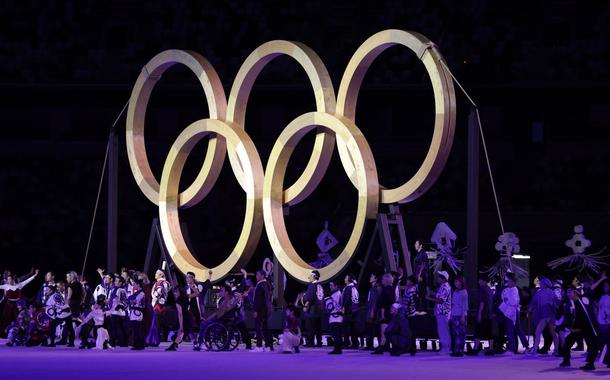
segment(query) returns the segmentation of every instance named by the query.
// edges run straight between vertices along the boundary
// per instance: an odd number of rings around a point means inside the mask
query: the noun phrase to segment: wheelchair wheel
[[[227,351],[232,351],[236,349],[240,343],[241,341],[241,335],[238,329],[232,328],[229,333],[229,338],[228,344],[226,348]]]
[[[226,349],[229,344],[229,332],[227,328],[223,325],[217,322],[209,325],[206,329],[204,333],[204,338],[206,346],[210,351],[222,351]]]

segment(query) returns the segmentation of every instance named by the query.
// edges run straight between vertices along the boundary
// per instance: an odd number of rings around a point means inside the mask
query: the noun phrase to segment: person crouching
[[[111,312],[109,311],[104,311],[105,303],[105,296],[99,296],[92,308],[92,309],[82,322],[85,327],[89,321],[93,321],[95,332],[96,330],[96,341],[94,346],[88,342],[88,333],[83,333],[81,336],[82,341],[81,346],[90,348],[103,349],[114,348],[109,343],[110,339],[108,331],[104,327],[105,317],[110,316]]]
[[[397,303],[393,303],[390,309],[391,318],[384,332],[386,340],[391,346],[390,355],[393,356],[399,356],[403,353],[408,352],[414,355],[415,353],[415,347],[412,346],[412,334],[408,321],[401,310],[401,305]]]
[[[300,321],[296,315],[294,306],[291,305],[286,308],[285,315],[284,327],[282,339],[282,353],[288,354],[293,352],[296,353],[301,353],[299,348],[301,339],[301,331],[299,327]]]

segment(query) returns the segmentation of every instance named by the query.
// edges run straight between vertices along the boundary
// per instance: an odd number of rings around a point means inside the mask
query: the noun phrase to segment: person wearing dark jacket
[[[391,346],[390,355],[393,356],[399,356],[405,352],[410,352],[413,356],[415,353],[415,349],[411,346],[412,339],[412,335],[408,321],[402,312],[400,311],[401,305],[397,303],[393,303],[390,309],[391,318],[384,332],[386,340]],[[381,354],[384,351],[380,351]]]
[[[378,302],[382,289],[378,279],[377,274],[374,273],[370,275],[370,289],[368,293],[367,303],[366,326],[366,350],[374,351],[374,338],[377,337],[379,341],[381,340],[379,330],[379,311]]]
[[[426,298],[428,289],[431,285],[429,261],[427,254],[422,244],[422,240],[418,239],[415,243],[415,248],[416,252],[414,260],[414,274],[417,280],[418,299],[417,312],[427,312],[427,303]]]
[[[332,355],[342,354],[342,347],[341,336],[342,338],[341,328],[343,321],[342,295],[340,287],[336,281],[332,281],[329,283],[330,291],[330,295],[325,300],[325,307],[329,317],[329,327],[333,339],[334,349],[328,353]]]
[[[343,290],[342,297],[344,318],[343,322],[344,326],[344,344],[346,348],[358,349],[359,347],[357,321],[357,317],[359,309],[359,295],[354,275],[350,273],[345,276],[345,287]]]
[[[305,333],[306,347],[312,347],[316,345],[320,348],[322,346],[321,315],[322,303],[324,296],[324,292],[321,284],[318,283],[321,274],[316,270],[311,272],[307,289],[302,299],[303,315],[305,322]]]
[[[571,355],[571,348],[577,340],[582,339],[587,343],[587,349],[586,364],[580,368],[583,370],[595,370],[594,362],[598,353],[597,342],[597,328],[595,315],[589,304],[584,300],[580,298],[575,287],[570,287],[567,291],[567,296],[568,300],[564,303],[563,308],[564,327],[570,332],[566,339],[563,348],[563,360],[559,367],[568,367],[572,364],[570,363]]]
[[[391,307],[394,302],[395,304],[395,292],[392,283],[393,279],[391,273],[385,273],[382,277],[382,289],[378,301],[378,305],[380,324],[380,331],[381,339],[377,348],[372,354],[381,354],[387,349],[389,345],[386,339],[385,331],[391,319]]]
[[[186,281],[185,293],[188,300],[188,314],[185,310],[185,318],[191,319],[191,324],[194,328],[193,333],[197,332],[201,323],[201,319],[205,311],[204,297],[211,287],[211,279],[212,273],[211,269],[208,273],[208,279],[203,282],[199,282],[193,272],[187,272]]]
[[[256,273],[257,282],[254,293],[253,307],[256,326],[257,345],[256,352],[264,351],[262,345],[264,336],[265,345],[270,351],[274,351],[273,346],[272,335],[268,325],[268,319],[272,310],[272,289],[263,271],[259,269]]]
[[[46,304],[47,298],[45,295],[45,288],[51,286],[55,286],[55,273],[52,271],[50,271],[46,273],[44,282],[40,288],[38,292],[35,300],[35,304],[37,308],[41,308],[45,306]]]

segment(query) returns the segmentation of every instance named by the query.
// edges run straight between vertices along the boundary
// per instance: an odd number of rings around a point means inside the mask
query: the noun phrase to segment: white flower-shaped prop
[[[500,253],[500,257],[498,261],[485,272],[490,276],[488,277],[499,277],[501,283],[503,282],[505,275],[510,272],[514,273],[518,277],[526,277],[528,273],[525,269],[518,265],[513,259],[513,255],[520,253],[519,239],[515,233],[507,232],[498,237],[498,240],[495,245],[495,249]]]
[[[464,253],[465,248],[455,250],[455,241],[457,240],[457,236],[449,227],[445,222],[439,222],[436,226],[431,238],[431,242],[437,246],[433,249],[436,253],[436,258],[433,265],[435,272],[442,270],[444,264],[447,266],[456,274],[463,269],[464,260],[457,258]]]
[[[577,271],[581,273],[586,271],[590,271],[596,274],[599,274],[601,270],[601,266],[607,265],[605,258],[609,257],[608,255],[604,256],[600,255],[607,248],[605,247],[600,251],[590,254],[585,253],[587,249],[591,246],[591,241],[584,236],[584,229],[582,225],[576,225],[574,228],[574,233],[571,239],[567,240],[565,243],[567,247],[571,248],[573,254],[548,262],[547,265],[554,270],[563,265],[567,265],[567,270],[572,271]]]

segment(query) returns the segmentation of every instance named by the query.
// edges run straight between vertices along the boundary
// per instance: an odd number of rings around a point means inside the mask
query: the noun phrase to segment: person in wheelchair
[[[218,306],[217,310],[205,318],[202,318],[199,335],[193,349],[196,351],[201,351],[201,346],[206,340],[206,331],[208,327],[217,322],[226,326],[234,326],[240,317],[239,301],[241,297],[245,296],[245,293],[239,297],[234,296],[229,285],[223,283],[220,285]],[[221,345],[223,348],[229,344],[228,340]]]

